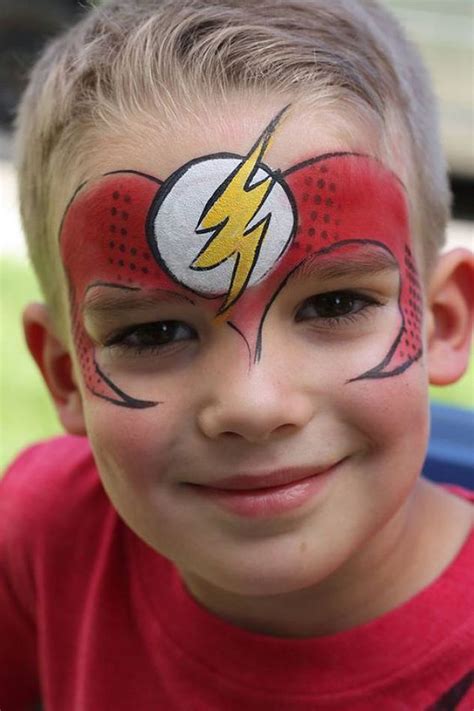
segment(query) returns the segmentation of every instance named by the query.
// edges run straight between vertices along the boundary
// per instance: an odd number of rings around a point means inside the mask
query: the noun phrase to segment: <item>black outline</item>
[[[152,181],[162,186],[163,181],[151,175],[132,169],[118,169],[120,170],[111,171],[104,173],[96,177],[89,178],[82,182],[74,191],[66,206],[61,219],[58,234],[58,241],[60,241],[63,224],[67,213],[71,205],[80,191],[84,188],[84,186],[91,182],[107,176],[124,173],[127,174],[134,174]]]
[[[289,106],[285,106],[272,120],[245,156],[227,152],[221,152],[190,160],[163,181],[158,178],[134,169],[120,169],[103,173],[100,177],[122,174],[134,174],[152,181],[160,186],[153,199],[145,221],[145,237],[155,261],[168,276],[185,290],[211,300],[226,298],[224,294],[208,295],[194,289],[181,282],[171,273],[159,252],[154,230],[154,222],[161,205],[178,180],[192,167],[201,162],[223,158],[239,159],[239,163],[208,201],[200,217],[199,224],[210,207],[220,196],[241,166],[243,161],[256,149],[263,136],[266,136],[259,154],[263,156],[276,125]],[[283,171],[274,171],[258,160],[244,187],[244,191],[260,168],[268,174],[260,182],[249,187],[249,191],[264,182],[270,176],[272,180],[270,187],[260,205],[249,220],[247,226],[269,195],[275,184],[279,183],[287,196],[293,213],[293,226],[290,236],[272,265],[260,278],[259,282],[273,269],[292,241],[296,233],[298,217],[296,199],[284,178],[301,169],[332,158],[345,156],[364,157],[382,163],[376,158],[368,154],[345,151],[327,153],[301,162]],[[260,361],[262,348],[262,333],[265,319],[274,301],[295,272],[308,260],[344,245],[353,243],[374,244],[392,253],[387,246],[377,240],[363,239],[353,239],[342,241],[315,252],[311,256],[300,261],[282,281],[266,306],[258,328],[254,362]],[[401,328],[389,351],[381,363],[361,375],[345,382],[354,382],[362,379],[391,377],[404,371],[422,355],[422,350],[391,372],[380,372],[389,363],[406,331],[404,314],[400,302],[402,288],[401,265],[399,265],[400,282],[398,305],[402,320]],[[157,406],[160,402],[140,400],[127,395],[106,376],[97,364],[94,352],[94,362],[97,373],[111,389],[123,399],[115,400],[88,388],[95,395],[116,405],[140,409]],[[272,216],[270,212],[250,229],[255,229],[267,219],[267,226],[259,241],[247,279],[237,296],[228,304],[220,307],[216,315],[228,310],[240,297],[245,290],[258,258]],[[60,242],[64,221],[69,209],[79,192],[95,178],[91,178],[84,181],[75,189],[64,210],[58,232],[58,241]],[[214,230],[214,234],[195,259],[201,255],[227,223],[227,219],[216,227],[195,231],[200,234]],[[88,286],[105,286],[133,290],[141,288],[105,282],[97,282]],[[228,325],[241,335],[247,346],[251,363],[251,349],[245,335],[229,320]],[[240,259],[237,255],[231,280],[232,284]],[[405,185],[394,172],[390,171],[405,191]],[[206,268],[194,268],[200,271],[208,270],[218,265]],[[69,291],[73,288],[68,275]],[[226,258],[221,263],[233,256],[235,252]],[[75,308],[75,301],[69,305]]]
[[[184,288],[191,292],[208,299],[224,299],[225,306],[220,306],[216,315],[228,310],[240,297],[245,290],[257,261],[264,238],[268,229],[272,213],[270,212],[255,225],[251,227],[250,232],[257,228],[264,220],[268,220],[267,228],[260,238],[250,270],[246,281],[239,293],[230,303],[225,304],[225,300],[230,290],[223,294],[209,295],[191,287],[178,280],[176,276],[171,272],[160,254],[154,228],[154,224],[159,210],[164,201],[175,185],[193,166],[205,161],[221,159],[237,159],[239,163],[219,186],[207,202],[197,223],[199,225],[207,212],[224,191],[240,169],[243,163],[258,146],[265,135],[259,156],[263,155],[279,120],[290,105],[283,108],[272,120],[259,137],[246,156],[225,152],[211,154],[194,159],[182,166],[166,179],[157,193],[148,214],[145,225],[146,234],[148,245],[157,263],[170,278]],[[274,171],[258,159],[243,189],[249,192],[260,185],[270,177],[270,187],[258,208],[249,219],[247,226],[255,216],[277,183],[282,187],[288,199],[293,217],[293,226],[289,236],[280,253],[266,272],[260,277],[259,282],[272,270],[293,239],[296,232],[297,217],[296,200],[279,170]],[[194,259],[193,263],[202,254],[225,226],[229,217],[218,225],[211,228],[195,230],[198,235],[213,231],[212,236]],[[249,185],[260,168],[268,175],[254,185]],[[205,271],[213,269],[217,266],[202,268],[190,266],[194,271]],[[231,285],[239,262],[237,257],[232,274]],[[235,252],[218,263],[223,263],[233,256]]]
[[[103,177],[123,173],[128,174],[132,174],[137,175],[141,177],[144,177],[162,186],[163,181],[155,176],[150,175],[137,170],[131,169],[117,169],[119,170],[109,171],[103,174]]]
[[[261,160],[279,120],[288,107],[287,106],[279,112],[261,134],[252,147],[245,156],[240,156],[241,160],[228,176],[217,188],[207,202],[198,221],[198,225],[201,223],[207,213],[220,198],[253,152],[257,149],[260,142],[262,143],[257,160],[255,162],[253,169],[244,185],[244,191],[247,193],[251,192],[256,188],[261,185],[271,177],[270,186],[261,203],[247,222],[247,227],[253,218],[267,198],[274,186],[274,180],[273,173],[280,176],[281,170],[273,171],[268,168],[267,175],[258,182],[252,185],[251,184],[258,171],[263,164]],[[210,228],[196,229],[196,234],[201,234],[212,231],[216,232],[213,237],[217,237],[220,230],[227,224],[228,218],[219,224]],[[201,251],[200,255],[207,248],[207,244]]]
[[[197,256],[195,257],[194,262],[202,255],[217,237],[227,224],[229,220],[228,216],[216,227],[208,228],[201,230],[195,230],[196,234],[202,234],[213,231],[213,234],[203,247]],[[210,271],[231,258],[236,252],[234,251],[233,253],[225,257],[218,263],[210,267],[198,267],[191,264],[189,268],[195,271]],[[264,222],[267,221],[269,225],[272,213],[269,213],[262,218],[254,225],[244,232],[243,231],[243,236],[247,236]],[[268,228],[267,226],[257,246],[256,252],[259,253],[261,244]],[[269,191],[252,216],[249,221],[250,222],[261,207],[264,201],[271,191],[270,189]],[[244,282],[248,284],[248,279]],[[254,263],[252,267],[253,270]]]
[[[158,249],[157,241],[155,237],[154,224],[156,217],[161,206],[165,199],[178,181],[188,170],[196,164],[212,159],[230,158],[235,159],[242,159],[239,155],[226,152],[220,152],[207,156],[203,156],[189,161],[180,167],[165,180],[157,192],[148,212],[145,222],[145,236],[151,252],[156,262],[160,267],[173,281],[189,291],[205,298],[214,299],[221,298],[221,295],[208,296],[190,288],[185,284],[180,282],[167,266],[166,262],[162,258]]]
[[[162,401],[149,401],[138,399],[128,395],[116,385],[107,377],[98,364],[94,353],[93,359],[96,372],[107,385],[123,399],[121,400],[116,400],[100,393],[89,387],[88,388],[93,394],[107,401],[120,406],[135,409],[144,409],[153,407],[159,404],[163,404]]]
[[[210,295],[192,288],[178,280],[175,275],[171,272],[160,254],[154,232],[154,221],[164,200],[181,177],[191,168],[195,165],[206,161],[224,158],[236,159],[240,161],[246,157],[235,154],[222,152],[193,159],[175,171],[163,184],[157,193],[148,213],[145,225],[147,242],[155,260],[160,267],[173,281],[192,293],[203,298],[213,300],[225,298],[225,293]],[[289,201],[293,216],[293,228],[289,237],[275,261],[261,277],[260,281],[273,269],[288,247],[296,233],[297,217],[296,201],[289,187],[279,171],[272,171],[264,162],[257,165],[272,176],[273,180],[281,186]]]
[[[121,400],[116,400],[98,392],[86,384],[86,386],[90,392],[99,397],[118,406],[140,409],[152,407],[162,403],[151,401],[147,401],[134,398],[128,395],[112,382],[103,372],[97,364],[94,347],[93,352],[93,358],[96,371],[100,378],[115,392],[123,399]],[[63,226],[68,211],[79,192],[83,189],[85,185],[96,179],[90,178],[79,185],[75,190],[67,204],[62,216],[58,232],[58,242],[60,246]],[[135,170],[120,170],[112,171],[102,174],[99,178],[122,173],[138,175],[161,185],[162,181],[157,178]],[[64,268],[66,273],[69,290],[69,298],[71,314],[78,310],[75,297],[75,289],[72,283],[68,270]],[[97,282],[88,286],[86,290],[94,286],[108,286],[114,288],[120,288],[130,290],[140,290],[140,287],[131,287],[126,285],[103,282]]]
[[[336,151],[334,152],[330,152],[305,160],[290,167],[283,171],[282,174],[285,177],[299,170],[319,162],[337,157],[352,156],[356,157],[373,158],[369,154],[346,151]]]
[[[268,171],[266,176],[256,183],[252,183],[260,168],[263,157],[274,132],[282,116],[288,110],[288,104],[275,116],[255,142],[253,146],[223,182],[217,188],[207,202],[198,221],[195,230],[195,234],[205,234],[212,232],[211,236],[190,265],[190,269],[197,271],[209,271],[236,255],[229,287],[224,302],[220,307],[216,315],[219,315],[228,310],[240,297],[246,288],[257,263],[260,252],[272,218],[273,213],[269,212],[254,225],[250,227],[251,222],[262,207],[274,188],[276,181],[276,175],[280,175],[280,171]],[[241,252],[234,251],[219,262],[210,267],[194,267],[195,262],[206,252],[210,245],[218,239],[219,235],[228,223],[230,215],[220,223],[209,228],[198,228],[208,213],[221,197],[250,157],[261,145],[252,170],[244,184],[243,189],[245,193],[250,193],[268,181],[268,187],[259,204],[247,221],[245,226],[244,237],[256,231],[260,225],[265,224],[255,249],[252,262],[248,270],[246,278],[238,293],[232,300],[228,300],[241,260]],[[293,218],[293,227],[295,226],[296,216],[292,208]],[[290,234],[291,239],[293,234],[293,228]]]
[[[252,231],[259,227],[262,223],[267,222],[260,237],[255,250],[253,260],[244,283],[239,292],[231,301],[227,302],[227,298],[230,291],[230,287],[225,298],[224,303],[219,308],[216,314],[216,317],[228,310],[240,297],[247,287],[249,281],[254,268],[258,260],[262,245],[266,235],[273,213],[269,213],[264,217],[251,228]],[[219,264],[227,260],[236,255],[234,266],[231,278],[231,286],[232,286],[235,275],[239,267],[241,259],[241,252],[234,252],[222,260]],[[218,233],[214,234],[207,244],[209,244],[217,237]],[[202,271],[215,268],[218,264],[210,268],[196,269]],[[190,269],[195,269],[191,265]],[[248,233],[245,231],[244,236]],[[258,209],[260,209],[262,202]],[[202,253],[205,248],[200,252]],[[274,264],[270,267],[273,268]]]
[[[299,170],[322,161],[338,157],[351,156],[362,158],[366,158],[377,163],[394,177],[406,193],[407,191],[406,186],[397,174],[376,157],[369,154],[347,151],[342,151],[338,152],[329,152],[301,162],[283,171],[281,176],[285,177]]]
[[[247,347],[249,359],[249,365],[248,369],[250,373],[252,363],[252,354],[250,345],[247,339],[243,333],[235,324],[230,321],[226,321],[226,324],[241,336],[245,343]]]
[[[402,316],[403,324],[397,336],[385,358],[375,367],[358,376],[347,381],[348,382],[355,382],[359,380],[366,379],[375,378],[379,379],[394,376],[403,372],[414,362],[416,362],[421,356],[423,352],[420,348],[416,355],[409,358],[399,366],[393,370],[385,372],[380,372],[390,361],[399,345],[400,341],[406,332],[403,316]]]
[[[67,203],[62,216],[59,227],[58,234],[58,242],[60,242],[63,225],[67,213],[71,205],[75,199],[78,194],[82,189],[89,181],[89,179],[82,182],[75,190]]]
[[[381,362],[361,375],[345,381],[349,383],[364,379],[379,379],[394,376],[404,371],[420,358],[422,354],[421,348],[416,355],[406,360],[403,364],[388,372],[380,372],[391,360],[403,336],[406,332],[405,317],[401,304],[401,297],[403,289],[401,266],[390,248],[378,240],[366,238],[342,240],[311,254],[300,261],[285,277],[277,288],[264,310],[258,329],[254,361],[256,363],[261,360],[262,346],[262,333],[265,319],[273,303],[296,271],[305,263],[317,256],[329,253],[341,247],[350,244],[367,244],[379,247],[390,253],[398,267],[399,279],[398,306],[402,322],[398,333],[387,354]]]
[[[97,362],[94,348],[94,354],[93,359],[96,372],[107,385],[123,399],[121,400],[116,400],[100,393],[87,385],[88,389],[95,395],[114,404],[121,406],[138,409],[142,409],[155,406],[162,403],[162,401],[148,401],[135,398],[127,394],[116,385],[113,382],[101,369]],[[129,291],[144,291],[139,287],[134,287],[122,284],[110,282],[102,282],[98,281],[88,286],[85,293],[91,288],[97,286],[101,286]],[[196,304],[189,297],[169,291],[169,293],[174,294],[194,305]]]

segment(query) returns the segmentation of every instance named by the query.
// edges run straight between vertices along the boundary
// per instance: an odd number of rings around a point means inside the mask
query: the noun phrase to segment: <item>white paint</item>
[[[0,223],[1,227],[0,256],[12,258],[27,263],[27,253],[25,240],[22,229],[19,214],[19,208],[17,196],[15,170],[10,159],[0,159]],[[444,251],[458,247],[464,247],[474,250],[474,222],[465,220],[453,220],[448,224],[447,235],[447,244]]]
[[[194,164],[178,179],[164,199],[160,206],[154,222],[154,231],[158,253],[169,271],[178,281],[198,293],[211,296],[226,294],[229,289],[235,262],[234,256],[212,269],[200,271],[189,268],[212,236],[212,231],[201,234],[196,233],[205,206],[214,193],[241,161],[236,158],[210,158]],[[248,286],[255,284],[271,269],[289,241],[294,225],[294,217],[290,201],[283,187],[276,181],[267,198],[250,222],[247,229],[271,213],[271,219],[256,263],[251,275]],[[259,167],[253,182],[260,182],[270,173]]]

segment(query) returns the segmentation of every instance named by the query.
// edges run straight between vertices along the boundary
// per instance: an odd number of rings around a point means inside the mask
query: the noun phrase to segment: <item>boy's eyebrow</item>
[[[369,245],[360,245],[351,249],[348,254],[316,253],[306,259],[290,276],[291,281],[303,279],[308,277],[320,281],[330,280],[345,277],[357,277],[376,274],[385,271],[399,270],[399,266],[393,254],[386,249]],[[156,306],[158,302],[185,302],[193,305],[196,303],[184,294],[166,289],[145,289],[112,282],[95,281],[86,288],[82,310],[89,316],[98,315],[110,315],[127,310],[145,310]]]
[[[309,277],[322,281],[345,277],[354,277],[372,275],[385,271],[399,270],[398,262],[392,253],[385,249],[361,246],[360,248],[352,249],[349,254],[323,254],[317,253],[307,258],[291,275],[291,280]]]
[[[158,302],[186,302],[194,305],[194,301],[183,294],[170,290],[157,288],[153,289],[143,289],[139,287],[133,287],[111,282],[94,282],[87,287],[84,298],[83,311],[89,315],[98,314],[109,314],[126,310],[145,310],[151,307],[156,307]]]

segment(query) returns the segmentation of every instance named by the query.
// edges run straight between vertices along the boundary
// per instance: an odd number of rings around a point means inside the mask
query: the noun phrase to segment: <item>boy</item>
[[[428,435],[428,383],[455,382],[466,368],[472,320],[473,258],[463,249],[439,257],[449,202],[431,95],[418,57],[384,9],[371,0],[306,0],[112,1],[95,10],[49,48],[34,71],[19,116],[19,171],[23,221],[47,305],[30,304],[24,316],[26,338],[69,435],[23,452],[2,481],[1,706],[4,711],[32,708],[40,700],[47,710],[256,709],[472,709],[474,702],[474,543],[469,493],[435,486],[420,477]]]

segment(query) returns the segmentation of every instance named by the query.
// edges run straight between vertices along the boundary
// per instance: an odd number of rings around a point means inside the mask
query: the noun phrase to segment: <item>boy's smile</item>
[[[105,487],[124,520],[154,548],[175,561],[198,598],[209,603],[211,587],[246,595],[288,593],[317,583],[345,564],[383,524],[390,540],[405,520],[399,507],[422,467],[427,435],[426,376],[421,358],[421,298],[411,243],[404,187],[392,172],[356,145],[324,145],[314,139],[306,154],[294,153],[290,132],[303,129],[293,118],[277,126],[259,119],[261,141],[272,125],[274,143],[287,148],[287,168],[280,173],[269,150],[264,171],[250,184],[239,174],[260,144],[255,135],[248,135],[248,153],[232,163],[225,186],[221,179],[206,192],[196,183],[199,209],[186,200],[172,202],[178,185],[189,198],[189,186],[179,182],[197,165],[203,170],[203,156],[190,155],[184,167],[163,176],[158,157],[149,159],[142,149],[137,171],[134,152],[126,153],[78,191],[65,213],[60,236],[63,261],[69,282],[76,353],[81,372],[84,411],[91,441]],[[219,201],[234,178],[249,192],[260,184],[261,194],[244,217],[229,197],[223,208]],[[209,166],[223,152],[238,153],[218,140],[209,151]],[[259,264],[266,236],[274,234],[276,249],[265,253],[269,266]],[[199,246],[190,260],[191,225],[195,225]],[[237,233],[225,232],[231,210],[236,213]],[[216,275],[221,263],[233,266]],[[271,216],[281,207],[281,222]],[[274,207],[266,203],[273,191]]]

